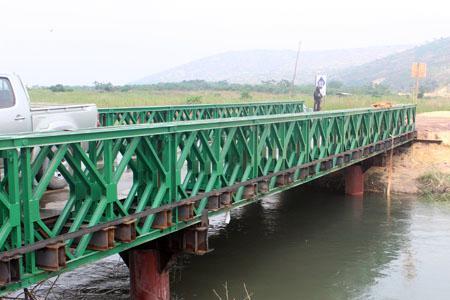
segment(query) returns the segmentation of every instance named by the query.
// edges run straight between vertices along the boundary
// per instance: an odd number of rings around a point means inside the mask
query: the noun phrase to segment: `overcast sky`
[[[350,48],[381,45],[418,44],[436,38],[450,36],[450,4],[446,1],[431,0],[423,1],[412,1],[380,0],[374,1],[354,0],[288,1],[236,0],[216,1],[212,0],[156,1],[97,1],[93,0],[63,1],[40,0],[36,1],[6,0],[1,3],[0,32],[0,73],[13,71],[21,75],[27,84],[90,84],[94,81],[110,81],[116,84],[123,84],[174,66],[217,53],[233,50],[256,49],[296,49],[298,40],[303,40],[302,50]]]

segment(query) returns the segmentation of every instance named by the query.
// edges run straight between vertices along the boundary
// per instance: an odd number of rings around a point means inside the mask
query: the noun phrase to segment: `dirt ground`
[[[450,145],[450,111],[442,111],[440,112],[434,112],[424,113],[417,115],[416,119],[419,138],[430,139],[441,139],[445,145]]]
[[[430,112],[417,115],[416,124],[419,139],[433,139],[442,140],[442,144],[424,143],[415,143],[405,152],[398,155],[394,156],[393,163],[392,184],[391,189],[393,193],[418,193],[419,189],[417,179],[424,174],[435,171],[450,174],[450,111],[443,111],[439,112]],[[379,191],[384,191],[386,187],[388,174],[387,168],[379,167],[373,167],[366,172],[366,190]]]

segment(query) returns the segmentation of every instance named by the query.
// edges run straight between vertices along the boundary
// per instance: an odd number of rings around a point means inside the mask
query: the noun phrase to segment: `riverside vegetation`
[[[94,87],[68,87],[59,84],[51,87],[33,87],[29,91],[33,103],[77,104],[86,103],[94,103],[101,107],[136,106],[165,105],[215,103],[227,103],[294,100],[304,100],[309,108],[313,106],[312,93],[315,88],[311,85],[296,86],[291,93],[288,81],[284,80],[277,82],[265,82],[260,85],[231,84],[226,82],[207,82],[199,80],[177,83],[166,83],[142,86],[114,86],[109,83],[100,83],[96,82]],[[344,87],[340,82],[330,81],[328,87],[328,94],[325,98],[323,105],[323,110],[345,109],[350,108],[367,107],[376,102],[387,101],[396,104],[411,103],[412,99],[408,95],[400,96],[383,86],[369,87]],[[418,100],[418,112],[424,112],[450,110],[450,98],[436,97],[424,97]]]
[[[450,174],[445,173],[436,171],[432,171],[420,176],[418,180],[420,185],[421,195],[429,199],[437,200],[450,201]]]

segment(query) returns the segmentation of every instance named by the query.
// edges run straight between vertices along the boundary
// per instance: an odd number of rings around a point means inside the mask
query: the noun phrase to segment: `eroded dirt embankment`
[[[443,112],[434,112],[421,114],[417,115],[416,121],[419,139],[423,139],[442,140],[442,144],[424,143],[415,143],[403,153],[395,155],[392,164],[392,182],[391,191],[394,193],[420,193],[421,186],[418,180],[421,176],[432,173],[450,174],[450,112],[447,111]],[[372,167],[366,173],[366,190],[375,191],[384,191],[386,187],[388,175],[387,167]]]

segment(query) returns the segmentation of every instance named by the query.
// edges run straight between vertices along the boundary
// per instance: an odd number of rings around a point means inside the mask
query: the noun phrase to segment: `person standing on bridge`
[[[321,109],[321,103],[323,96],[321,92],[321,87],[318,85],[315,90],[313,95],[314,99],[314,111],[320,111]]]

